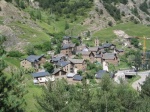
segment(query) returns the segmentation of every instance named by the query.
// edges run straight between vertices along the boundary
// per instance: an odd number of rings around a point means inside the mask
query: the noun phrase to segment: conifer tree
[[[23,111],[23,107],[24,107],[23,105],[25,101],[23,98],[23,97],[26,92],[23,85],[24,78],[23,77],[23,71],[19,70],[16,70],[16,68],[14,72],[12,69],[11,73],[8,73],[9,77],[8,76],[3,73],[5,72],[3,72],[7,65],[5,63],[3,59],[0,59],[0,112],[19,112]],[[1,47],[3,42],[2,41],[2,40],[4,39],[0,39],[1,40],[0,45]],[[0,36],[0,37],[4,37],[2,36]],[[3,55],[2,53],[1,55]]]

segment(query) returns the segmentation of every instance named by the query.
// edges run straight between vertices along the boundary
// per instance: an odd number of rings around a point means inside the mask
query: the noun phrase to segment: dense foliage
[[[52,64],[48,62],[47,62],[42,66],[50,73],[52,73],[54,69],[54,68],[53,64]]]
[[[79,0],[75,1],[67,0],[43,0],[45,1],[41,0],[35,0],[39,2],[40,6],[44,9],[50,9],[50,13],[55,13],[57,15],[61,15],[66,14],[68,18],[70,14],[74,14],[71,16],[76,15],[84,15],[85,13],[85,9],[90,8],[92,5],[93,0]]]
[[[19,57],[23,56],[23,53],[22,53],[18,51],[10,51],[9,53],[8,51],[8,56],[13,57]]]
[[[19,70],[13,70],[12,68],[11,73],[8,72],[6,73],[10,76],[9,77],[3,72],[7,65],[6,64],[3,59],[0,59],[0,112],[22,112],[23,110],[23,105],[25,101],[23,97],[26,92],[24,88],[23,82],[24,80],[23,71]],[[3,39],[1,38],[0,44],[1,47],[3,42],[2,39],[3,41]],[[1,55],[5,54],[3,53],[5,52],[1,52]],[[0,36],[0,37],[3,37],[4,36]]]
[[[126,4],[128,3],[128,0],[103,0],[103,4],[111,16],[114,17],[115,20],[121,20],[121,17],[120,10],[116,8],[115,4],[119,3]],[[111,26],[113,25],[108,25]],[[102,0],[100,0],[100,1],[101,1]],[[114,4],[113,5],[113,3],[114,3]]]
[[[139,8],[144,12],[148,14],[149,14],[148,8],[150,8],[150,7],[147,3],[147,0],[145,0],[140,6]],[[149,1],[149,3],[150,3],[150,2]]]
[[[38,107],[46,112],[48,111],[53,112],[86,112],[84,111],[93,112],[141,112],[145,111],[146,112],[145,110],[150,111],[150,107],[146,107],[148,106],[149,96],[146,95],[148,94],[143,92],[145,90],[147,92],[150,90],[147,85],[146,90],[145,87],[148,82],[148,86],[150,84],[150,80],[148,79],[145,81],[143,86],[142,87],[142,92],[140,93],[137,92],[130,88],[127,84],[123,83],[123,82],[119,85],[114,84],[108,75],[105,75],[102,79],[100,83],[97,84],[99,85],[94,87],[87,84],[85,79],[83,79],[82,84],[73,85],[69,85],[65,80],[60,80],[53,82],[49,82],[46,89],[44,86],[42,96],[37,98],[38,103],[41,107]],[[147,104],[145,108],[143,107],[144,105],[142,104]],[[142,96],[144,95],[145,97]],[[148,98],[148,99],[144,99],[147,98]]]

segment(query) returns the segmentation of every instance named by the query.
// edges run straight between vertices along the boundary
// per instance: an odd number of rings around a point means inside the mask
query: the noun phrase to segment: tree
[[[5,40],[6,42],[6,37],[1,35],[0,36],[0,55],[4,55],[2,54],[6,53],[3,46],[2,45]]]
[[[9,76],[8,78],[7,75],[5,75],[3,71],[4,71],[5,67],[7,66],[4,61],[5,60],[0,59],[0,112],[22,112],[23,110],[24,105],[25,101],[23,97],[24,96],[26,92],[23,84],[24,78],[24,72],[20,70],[16,70],[14,71],[12,70],[11,69],[11,73],[6,72],[10,75]],[[0,44],[1,47],[2,43],[2,41]],[[14,72],[16,71],[17,71],[18,72]]]
[[[42,19],[42,16],[40,10],[37,10],[36,13],[36,18],[40,20]]]
[[[8,54],[8,56],[13,57],[20,57],[24,55],[20,52],[18,51],[17,51],[10,51]]]
[[[50,73],[52,73],[54,69],[54,67],[51,63],[47,62],[42,66]]]
[[[108,24],[109,26],[113,26],[113,25],[112,21],[109,21]]]
[[[149,72],[149,77],[148,75],[146,79],[143,84],[142,86],[141,84],[141,95],[144,96],[150,97],[150,87],[149,89],[150,85],[150,74]]]
[[[51,82],[49,81],[46,88],[44,86],[43,88],[43,92],[41,96],[39,97],[40,96],[36,97],[36,99],[37,101],[40,106],[41,107],[37,107],[45,111],[46,112],[57,112],[61,111],[66,108],[69,101],[69,97],[71,97],[68,93],[68,89],[67,91],[68,86],[67,82],[64,80],[58,80],[54,82]]]
[[[131,38],[131,44],[136,48],[140,47],[139,46],[139,40],[135,38]]]

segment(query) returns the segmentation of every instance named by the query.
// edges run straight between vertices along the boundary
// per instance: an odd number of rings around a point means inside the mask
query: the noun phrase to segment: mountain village
[[[119,73],[117,73],[109,72],[109,64],[113,64],[114,66],[118,66],[120,61],[119,56],[124,54],[124,50],[120,49],[117,49],[116,45],[107,42],[102,44],[100,43],[99,39],[96,38],[94,41],[95,46],[93,47],[89,47],[82,43],[81,37],[77,37],[65,36],[63,38],[63,42],[61,46],[61,50],[59,54],[54,54],[54,51],[49,51],[46,53],[52,57],[48,60],[46,59],[44,55],[39,56],[35,55],[30,55],[24,59],[20,62],[21,67],[26,68],[24,69],[29,69],[33,67],[37,72],[36,73],[32,73],[33,79],[33,83],[36,84],[44,84],[49,80],[54,81],[58,79],[65,78],[71,84],[82,81],[83,77],[78,71],[80,71],[85,72],[87,67],[87,62],[98,64],[102,66],[102,69],[100,69],[95,73],[97,74],[91,74],[97,79],[101,79],[104,74],[109,73],[111,78],[115,78],[114,79],[118,84],[119,82],[119,78],[125,79],[125,75],[136,75],[136,73],[134,69],[132,70],[128,70],[118,71]],[[47,72],[42,66],[46,62],[53,64],[54,68],[53,72],[51,73]],[[80,43],[78,46],[71,42],[71,39],[74,38]]]

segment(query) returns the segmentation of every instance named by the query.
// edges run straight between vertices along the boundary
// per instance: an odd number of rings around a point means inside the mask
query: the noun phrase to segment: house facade
[[[61,68],[57,68],[53,70],[55,71],[51,74],[55,76],[55,79],[58,79],[65,78],[66,74],[66,72]]]
[[[69,60],[71,64],[71,68],[78,70],[83,70],[83,72],[86,68],[86,65],[85,60],[81,59],[69,59]]]
[[[78,52],[78,54],[81,54],[83,59],[85,60],[89,60],[90,62],[94,62],[94,58],[95,60],[94,56],[95,57],[93,52],[87,51],[81,51],[83,52]]]
[[[71,44],[73,43],[69,44],[66,44],[62,45],[61,52],[63,54],[67,56],[69,56],[73,55],[73,52],[74,54],[76,49],[75,44]]]
[[[112,64],[117,65],[118,65],[119,61],[117,55],[113,53],[106,53],[102,55],[103,62],[104,61],[105,61]]]
[[[61,61],[56,64],[56,68],[63,68],[61,69],[67,73],[70,73],[71,71],[71,65],[69,61]]]
[[[46,57],[45,59],[44,55],[39,56],[33,55],[31,55],[21,61],[20,63],[21,67],[26,68],[24,69],[32,68],[32,67],[36,69],[40,69],[38,68],[46,62]]]

